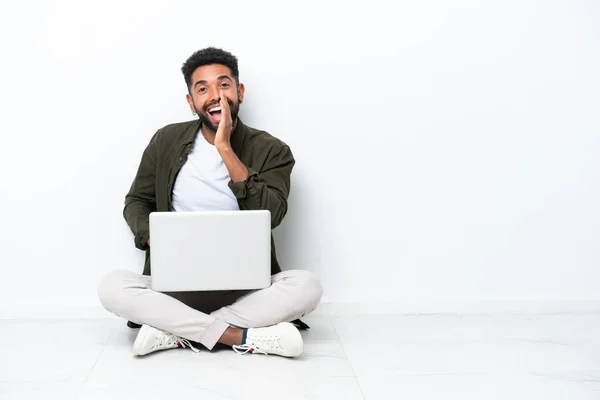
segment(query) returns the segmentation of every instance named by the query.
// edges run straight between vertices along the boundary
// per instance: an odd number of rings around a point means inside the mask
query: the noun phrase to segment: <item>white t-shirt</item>
[[[207,142],[200,132],[198,134],[192,152],[188,154],[187,160],[180,170],[175,181],[172,200],[173,211],[215,211],[240,210],[236,198],[228,186],[230,175],[216,147]]]

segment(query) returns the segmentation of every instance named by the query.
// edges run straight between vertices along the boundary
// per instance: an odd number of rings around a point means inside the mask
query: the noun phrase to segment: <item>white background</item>
[[[246,94],[240,117],[249,125],[266,130],[289,144],[296,158],[289,214],[275,235],[283,268],[304,268],[316,272],[324,282],[324,302],[392,303],[420,312],[424,304],[451,309],[453,304],[558,304],[599,301],[600,262],[600,3],[594,0],[532,1],[382,1],[357,2],[195,1],[33,1],[0,4],[0,119],[1,220],[0,227],[0,317],[43,316],[65,307],[99,308],[95,290],[102,275],[115,268],[142,270],[142,253],[134,248],[132,237],[121,215],[124,198],[150,136],[163,125],[192,118],[184,98],[186,89],[179,67],[192,52],[212,44],[237,54]]]

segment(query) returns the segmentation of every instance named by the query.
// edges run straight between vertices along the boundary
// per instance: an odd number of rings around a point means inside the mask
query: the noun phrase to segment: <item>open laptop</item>
[[[271,285],[271,219],[269,210],[253,210],[249,211],[156,212],[150,214],[151,261],[152,289],[160,292],[261,289]]]

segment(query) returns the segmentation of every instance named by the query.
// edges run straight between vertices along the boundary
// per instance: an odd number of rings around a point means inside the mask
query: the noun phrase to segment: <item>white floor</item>
[[[325,399],[537,399],[600,399],[600,314],[582,314],[469,316],[434,315],[430,316],[329,316],[319,315],[305,318],[313,329],[304,333],[305,353],[300,359],[288,359],[271,356],[251,355],[240,356],[229,350],[196,353],[183,349],[165,351],[141,358],[134,358],[129,350],[137,332],[126,328],[124,321],[115,319],[62,321],[0,320],[0,399],[291,399],[302,398]]]

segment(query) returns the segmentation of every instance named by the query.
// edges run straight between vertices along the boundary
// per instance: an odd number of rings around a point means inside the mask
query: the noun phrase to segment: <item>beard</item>
[[[205,106],[201,111],[195,106],[196,111],[199,118],[202,124],[211,130],[211,131],[216,132],[218,128],[218,124],[216,125],[212,122],[210,118],[207,110],[212,107],[219,104],[216,102]],[[239,101],[235,102],[231,101],[232,100],[226,99],[229,105],[232,122],[234,124],[238,116],[239,110]]]

